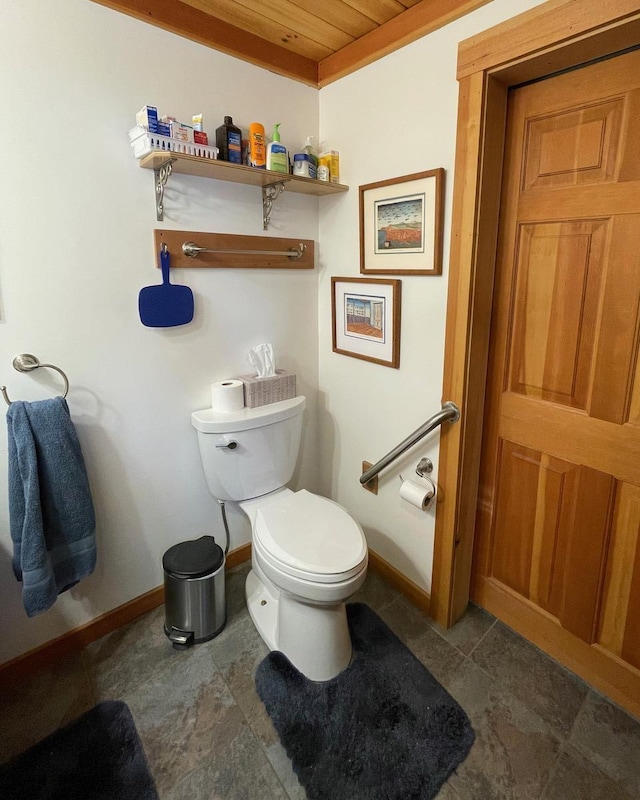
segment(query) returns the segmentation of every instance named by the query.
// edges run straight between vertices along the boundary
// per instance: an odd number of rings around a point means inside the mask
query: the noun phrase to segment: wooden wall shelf
[[[140,167],[148,169],[158,169],[171,159],[175,159],[172,166],[172,172],[258,186],[264,186],[285,181],[290,191],[318,196],[334,194],[347,191],[349,187],[345,185],[332,183],[245,166],[217,160],[177,153],[153,152],[139,160]]]
[[[263,228],[268,229],[270,211],[274,201],[283,189],[294,192],[316,196],[326,196],[348,191],[348,186],[234,164],[226,162],[178,153],[155,151],[139,160],[140,168],[153,169],[155,176],[156,208],[158,222],[163,220],[163,204],[164,188],[169,177],[173,173],[184,174],[261,187],[263,196]]]

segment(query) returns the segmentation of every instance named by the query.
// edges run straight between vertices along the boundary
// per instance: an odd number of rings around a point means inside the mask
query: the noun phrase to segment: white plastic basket
[[[141,126],[136,126],[129,131],[130,143],[134,150],[135,157],[140,159],[152,152],[165,151],[180,153],[210,159],[218,159],[218,147],[195,143],[151,133]]]

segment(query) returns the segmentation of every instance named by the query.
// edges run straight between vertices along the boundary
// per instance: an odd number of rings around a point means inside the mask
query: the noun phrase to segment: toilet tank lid
[[[199,431],[205,433],[232,433],[247,430],[282,421],[299,414],[305,409],[306,401],[304,396],[297,397],[253,408],[246,407],[239,411],[233,412],[222,412],[209,408],[193,412],[191,416],[192,425]]]

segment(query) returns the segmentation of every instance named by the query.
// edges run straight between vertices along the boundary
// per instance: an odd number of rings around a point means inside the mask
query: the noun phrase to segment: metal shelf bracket
[[[272,208],[275,201],[285,189],[286,181],[283,180],[276,183],[266,185],[262,187],[263,213],[263,230],[268,230]]]
[[[156,217],[157,221],[163,221],[164,207],[163,209],[164,192],[167,181],[172,172],[172,165],[177,160],[172,158],[163,163],[160,167],[154,169],[154,179],[156,202]]]

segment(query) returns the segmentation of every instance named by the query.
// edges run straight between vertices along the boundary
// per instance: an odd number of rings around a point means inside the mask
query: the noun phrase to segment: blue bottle
[[[216,129],[216,145],[219,150],[218,158],[231,163],[242,164],[242,134],[241,129],[233,125],[233,121],[231,116],[224,116],[224,124]]]

